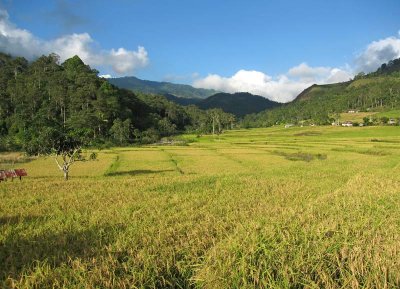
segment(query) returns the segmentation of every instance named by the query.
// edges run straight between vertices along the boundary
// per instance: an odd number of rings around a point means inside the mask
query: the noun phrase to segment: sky
[[[77,54],[88,64],[106,77],[135,76],[142,79],[190,84],[196,87],[209,88],[227,92],[247,91],[280,102],[292,101],[302,90],[315,83],[322,84],[347,81],[360,71],[371,72],[387,61],[400,57],[400,0],[253,0],[249,1],[229,0],[87,0],[83,1],[71,0],[0,0],[0,51],[34,60],[38,56],[54,52],[60,55],[62,61]]]

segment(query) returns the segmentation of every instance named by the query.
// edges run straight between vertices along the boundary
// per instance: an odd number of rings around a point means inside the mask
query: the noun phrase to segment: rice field
[[[273,128],[229,131],[219,136],[183,136],[194,141],[187,146],[154,146],[119,148],[99,151],[97,161],[75,163],[71,168],[70,179],[66,183],[51,157],[24,160],[20,154],[0,154],[0,168],[19,167],[27,169],[29,176],[21,181],[0,182],[0,288],[400,288],[400,128],[394,127],[296,127],[288,128]]]

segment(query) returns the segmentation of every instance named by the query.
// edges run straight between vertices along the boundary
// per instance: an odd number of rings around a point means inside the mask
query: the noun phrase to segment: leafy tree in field
[[[164,118],[158,121],[158,128],[161,135],[161,136],[165,136],[172,135],[176,133],[176,125],[171,122],[168,118]]]
[[[87,137],[88,131],[81,130],[65,131],[60,127],[50,126],[43,126],[43,127],[34,129],[34,128],[28,130],[25,135],[24,148],[28,155],[39,155],[52,156],[54,159],[59,169],[63,172],[65,180],[68,180],[69,176],[70,166],[77,161],[81,161],[85,160],[82,155],[82,148],[88,144],[89,140]]]
[[[114,139],[119,145],[123,145],[128,143],[129,142],[131,127],[131,123],[130,119],[126,119],[125,121],[121,121],[119,118],[114,120],[113,126],[111,127],[110,132],[112,135]]]

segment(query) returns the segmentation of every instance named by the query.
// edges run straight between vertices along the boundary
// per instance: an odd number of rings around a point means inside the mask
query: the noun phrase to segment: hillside
[[[399,96],[400,68],[400,59],[395,59],[381,65],[376,71],[369,74],[359,73],[353,80],[346,82],[324,85],[313,85],[305,90],[297,96],[294,102],[310,100],[315,101],[318,99],[325,102],[335,102],[337,105],[334,110],[341,109],[373,110],[379,107],[384,107],[393,108],[397,101],[396,96]]]
[[[195,107],[185,107],[169,101],[159,95],[146,95],[115,87],[103,78],[97,76],[98,71],[90,68],[77,55],[60,64],[57,57],[52,54],[48,56],[43,56],[30,63],[22,57],[15,58],[0,52],[0,151],[9,151],[24,150],[31,154],[36,154],[45,144],[62,147],[73,138],[75,143],[98,145],[108,144],[123,145],[130,143],[152,143],[163,137],[186,131],[201,133],[207,133],[213,131],[213,119],[217,117]],[[219,130],[232,128],[232,116],[218,110]]]
[[[129,77],[113,78],[107,79],[110,83],[118,87],[130,90],[134,92],[138,92],[146,94],[150,94],[171,95],[182,98],[195,98],[204,99],[218,92],[216,91],[207,89],[195,88],[189,85],[177,84],[172,83],[168,82],[160,82],[144,80],[131,76]]]
[[[372,112],[385,112],[400,109],[400,69],[399,60],[392,60],[388,64],[384,64],[375,72],[366,75],[362,73],[358,74],[352,81],[326,85],[313,85],[298,95],[294,101],[271,110],[264,111],[258,114],[247,116],[243,123],[244,126],[268,126],[281,123],[294,123],[294,124],[307,122],[317,124],[329,124],[336,118],[340,118],[341,113],[349,111]]]
[[[255,95],[248,93],[236,93],[232,94],[226,93],[218,93],[204,100],[197,104],[200,108],[205,109],[216,108],[220,108],[226,112],[228,112],[240,117],[248,114],[255,113],[268,109],[276,107],[280,105],[279,103],[271,101],[263,97]]]
[[[189,105],[195,105],[202,101],[202,99],[198,98],[188,98],[178,97],[174,95],[170,94],[164,94],[163,96],[168,100],[180,105],[186,106]]]

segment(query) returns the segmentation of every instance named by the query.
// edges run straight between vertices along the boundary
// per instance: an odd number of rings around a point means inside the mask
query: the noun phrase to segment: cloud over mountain
[[[325,84],[341,82],[349,80],[358,72],[362,71],[368,73],[376,70],[381,64],[400,57],[400,31],[398,36],[393,36],[380,40],[371,42],[354,60],[355,65],[351,67],[347,65],[341,68],[323,67],[311,67],[307,63],[303,63],[291,68],[284,74],[273,77],[262,72],[256,71],[240,70],[230,77],[224,77],[217,74],[211,74],[203,78],[199,78],[194,81],[193,86],[200,88],[208,88],[231,93],[238,92],[248,92],[266,97],[271,100],[279,102],[288,102],[292,100],[303,90],[313,84]]]
[[[57,53],[60,57],[62,61],[77,54],[86,63],[92,66],[100,66],[111,67],[114,72],[120,75],[130,74],[135,70],[146,66],[149,62],[147,50],[140,45],[136,51],[121,48],[108,50],[100,49],[88,33],[71,34],[65,35],[55,39],[49,40],[40,39],[27,30],[19,28],[9,20],[9,16],[6,10],[0,10],[0,51],[14,55],[23,56],[31,60],[44,54]]]
[[[357,56],[356,61],[356,68],[357,72],[363,71],[367,73],[376,70],[381,64],[400,57],[400,31],[399,35],[390,37],[376,41],[374,41],[367,46],[364,51]]]
[[[351,72],[344,69],[325,67],[311,67],[304,63],[292,68],[285,74],[273,77],[259,71],[240,70],[231,77],[223,77],[216,74],[211,74],[206,77],[195,80],[193,86],[199,88],[208,88],[231,93],[238,92],[249,92],[253,94],[260,95],[277,102],[288,102],[294,99],[301,91],[315,83],[324,84],[345,81],[349,80],[352,76]]]

